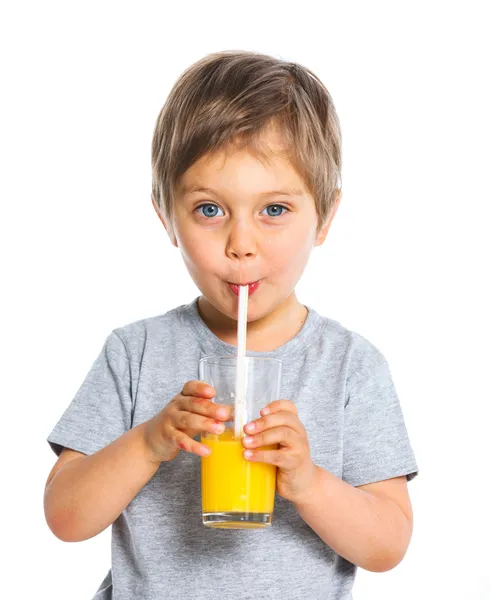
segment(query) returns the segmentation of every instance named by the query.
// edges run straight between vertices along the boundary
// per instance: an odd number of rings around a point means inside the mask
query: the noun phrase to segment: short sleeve
[[[354,373],[348,391],[347,400],[344,410],[343,453],[343,472],[342,479],[353,486],[357,486],[405,475],[408,482],[418,474],[418,466],[409,439],[401,407],[388,365],[384,357],[378,350],[371,346],[371,360]]]
[[[131,427],[132,407],[129,359],[124,344],[114,330],[106,339],[101,351],[76,394],[47,439],[54,452],[59,455],[64,447],[86,454],[92,454],[113,441]]]

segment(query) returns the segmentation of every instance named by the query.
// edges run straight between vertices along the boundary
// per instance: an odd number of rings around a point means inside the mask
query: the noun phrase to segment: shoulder
[[[387,368],[387,362],[384,354],[377,345],[358,332],[348,327],[339,321],[329,317],[320,316],[324,323],[322,339],[322,343],[330,347],[330,354],[341,360],[343,368],[346,372],[347,380],[359,374],[371,372],[381,369]]]
[[[148,345],[157,344],[161,344],[166,340],[173,339],[177,334],[177,330],[182,330],[182,310],[186,305],[182,305],[174,308],[162,314],[143,318],[115,328],[111,332],[108,337],[108,343],[117,346],[124,347],[128,355],[142,355],[144,351],[148,349]]]

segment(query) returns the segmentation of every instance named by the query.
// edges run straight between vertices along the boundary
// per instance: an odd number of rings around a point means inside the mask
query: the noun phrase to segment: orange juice
[[[242,457],[244,449],[240,439],[236,439],[233,430],[227,430],[220,435],[208,434],[201,435],[201,442],[211,448],[212,452],[209,456],[202,458],[202,508],[204,524],[212,527],[231,528],[252,528],[270,525],[273,511],[276,480],[276,467],[268,464],[248,461]],[[261,449],[276,449],[277,445],[261,447]]]

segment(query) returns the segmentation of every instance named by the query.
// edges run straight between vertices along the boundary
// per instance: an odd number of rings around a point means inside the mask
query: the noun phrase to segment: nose
[[[256,256],[257,252],[257,241],[253,226],[243,220],[239,220],[231,225],[227,240],[226,253],[229,258],[235,259],[252,258]]]

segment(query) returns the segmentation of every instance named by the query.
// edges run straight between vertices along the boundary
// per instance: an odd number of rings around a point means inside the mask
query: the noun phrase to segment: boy
[[[193,65],[179,78],[157,120],[152,147],[153,180],[152,201],[158,215],[202,295],[187,305],[113,330],[77,394],[47,440],[59,457],[46,483],[45,512],[48,525],[61,540],[78,541],[94,536],[113,523],[112,567],[96,594],[95,599],[272,599],[349,599],[357,566],[373,571],[385,571],[399,564],[407,549],[412,531],[412,512],[406,484],[418,471],[386,359],[368,340],[298,302],[294,290],[314,246],[322,245],[340,201],[341,137],[337,116],[328,91],[309,69],[264,55],[240,51],[211,54]],[[247,459],[278,465],[276,501],[272,528],[253,531],[208,529],[201,525],[200,459],[208,449],[197,440],[201,431],[220,432],[229,417],[229,407],[211,402],[215,391],[197,378],[198,360],[204,356],[236,354],[237,284],[257,283],[249,297],[247,355],[268,356],[283,360],[282,397],[262,411],[262,418],[245,426],[244,455]],[[257,448],[276,442],[279,450],[263,451]]]

